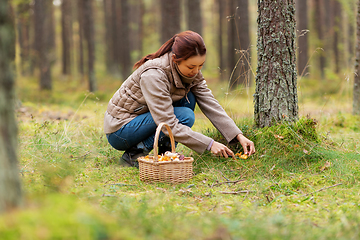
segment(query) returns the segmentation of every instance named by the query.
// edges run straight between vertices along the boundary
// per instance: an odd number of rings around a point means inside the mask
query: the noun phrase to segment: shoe
[[[138,160],[136,160],[140,157],[142,157],[148,155],[148,153],[144,152],[143,149],[139,149],[135,147],[134,147],[125,151],[119,161],[119,164],[126,167],[134,167],[139,168]]]

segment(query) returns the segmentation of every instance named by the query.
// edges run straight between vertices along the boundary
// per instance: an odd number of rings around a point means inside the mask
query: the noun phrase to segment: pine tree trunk
[[[200,34],[201,36],[202,34],[202,19],[201,12],[202,14],[201,7],[201,1],[199,0],[187,0],[186,2],[186,6],[187,12],[186,10],[187,16],[187,29],[191,30]]]
[[[353,94],[353,114],[356,115],[360,115],[360,0],[358,0],[357,20],[356,32],[357,36],[356,47],[356,52],[355,71],[354,81]]]
[[[19,178],[19,173],[17,165],[17,131],[16,120],[14,114],[14,102],[15,94],[14,90],[13,63],[15,56],[15,32],[13,19],[9,1],[0,1],[0,58],[0,110],[0,212],[3,212],[19,206],[21,202],[21,186]]]
[[[222,82],[225,78],[224,76],[225,66],[224,60],[223,43],[223,31],[225,24],[224,25],[225,15],[224,13],[225,9],[225,5],[223,0],[217,0],[218,10],[219,19],[218,24],[218,39],[219,65],[219,73],[220,79]]]
[[[238,42],[237,38],[236,23],[235,19],[237,14],[236,15],[236,11],[235,0],[229,0],[227,6],[227,19],[228,17],[227,26],[227,58],[226,56],[227,62],[227,68],[226,66],[227,74],[229,81],[230,89],[233,89],[237,79],[236,68],[236,57],[235,59],[236,54],[237,42]]]
[[[77,9],[77,18],[79,27],[78,32],[79,37],[78,44],[78,50],[79,48],[78,55],[78,70],[82,77],[84,74],[84,49],[83,45],[84,37],[84,19],[83,8],[84,4],[83,1],[85,0],[78,0]]]
[[[324,3],[323,5],[323,0],[314,0],[315,4],[315,19],[314,17],[315,22],[315,26],[318,37],[318,42],[317,46],[318,50],[317,50],[319,57],[319,67],[321,74],[321,78],[324,79],[325,75],[325,66],[324,47],[324,28],[323,30],[324,22],[323,20],[324,16],[323,12]]]
[[[121,72],[123,79],[125,79],[130,75],[132,67],[131,61],[130,50],[130,41],[129,20],[129,9],[128,0],[121,0],[121,15],[120,27],[119,32],[121,37],[118,38],[118,40],[120,48],[120,54]]]
[[[113,55],[112,36],[112,24],[113,26],[112,17],[112,0],[105,0],[103,1],[105,28],[105,37],[104,41],[106,45],[105,59],[106,63],[106,68],[108,73],[112,73],[112,65],[114,60],[113,59]]]
[[[30,74],[30,21],[31,23],[29,13],[31,8],[29,3],[21,3],[17,5],[17,15],[18,21],[17,25],[18,35],[18,39],[20,50],[20,70],[22,75],[26,75]]]
[[[296,3],[297,3],[296,8],[297,6],[297,30],[299,35],[298,38],[298,73],[302,78],[302,76],[306,76],[308,72],[308,59],[309,61],[308,52],[308,28],[309,30],[308,23],[308,8],[307,1],[305,0],[297,0]]]
[[[258,57],[258,61],[256,81],[256,91],[254,95],[254,113],[255,121],[258,127],[270,126],[282,120],[295,121],[298,119],[297,77],[296,68],[295,31],[296,26],[295,15],[294,0],[258,0],[258,37],[257,41]]]
[[[62,0],[61,9],[62,19],[61,17],[62,35],[62,73],[65,75],[71,75],[71,53],[72,27],[71,4],[71,0]]]
[[[35,45],[37,65],[39,69],[40,73],[40,89],[45,90],[52,90],[51,65],[51,61],[50,57],[51,55],[49,43],[50,43],[49,39],[50,39],[49,35],[50,31],[48,28],[50,24],[51,20],[49,17],[49,11],[51,11],[52,3],[46,0],[35,0],[34,9],[35,27],[34,25],[35,35]]]
[[[242,84],[243,85],[250,86],[251,81],[250,80],[250,61],[251,63],[250,54],[251,56],[250,47],[250,42],[249,19],[249,7],[248,0],[237,0],[237,24],[238,47],[239,51],[236,55],[236,60],[238,61],[240,59],[238,66],[239,71],[238,73],[238,79],[236,85]]]
[[[95,92],[97,89],[95,75],[94,69],[95,53],[94,27],[94,23],[93,8],[92,3],[94,2],[91,0],[83,0],[84,2],[83,15],[84,13],[84,35],[87,47],[87,59],[88,67],[87,71],[88,75],[89,89],[90,92]]]
[[[176,0],[161,0],[160,6],[161,8],[161,40],[162,44],[164,43],[176,34],[180,32],[180,1]]]
[[[339,45],[339,41],[341,29],[342,25],[341,20],[341,5],[338,1],[334,0],[333,1],[333,6],[334,28],[333,26],[334,33],[333,46],[335,65],[335,73],[340,73],[340,64]]]

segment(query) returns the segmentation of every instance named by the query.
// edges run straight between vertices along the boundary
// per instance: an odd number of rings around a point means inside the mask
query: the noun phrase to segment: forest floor
[[[303,88],[299,92],[300,122],[292,124],[278,124],[270,128],[256,129],[253,125],[252,89],[239,89],[230,93],[210,81],[209,85],[220,102],[244,132],[255,144],[258,152],[246,160],[218,158],[206,153],[199,155],[179,143],[177,151],[194,158],[194,176],[189,182],[176,185],[162,183],[148,184],[140,181],[138,168],[123,168],[117,163],[122,153],[111,148],[103,133],[103,113],[113,92],[90,94],[75,89],[63,94],[61,88],[52,93],[39,93],[34,85],[28,84],[20,89],[17,110],[19,133],[19,164],[24,196],[23,207],[0,217],[0,239],[225,239],[358,239],[360,235],[360,136],[360,117],[351,115],[351,101],[346,91],[320,95]],[[220,141],[224,140],[197,108],[194,130],[200,131]],[[236,153],[241,151],[240,147],[231,147]],[[116,83],[109,83],[114,90]],[[67,82],[67,90],[72,84]]]

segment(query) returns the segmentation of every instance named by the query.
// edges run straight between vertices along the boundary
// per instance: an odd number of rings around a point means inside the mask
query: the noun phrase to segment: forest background
[[[11,0],[16,22],[16,77],[17,111],[20,144],[19,165],[24,195],[24,209],[2,215],[0,233],[3,239],[208,239],[250,239],[254,238],[315,239],[348,239],[359,237],[359,145],[359,116],[352,116],[352,92],[354,76],[357,8],[355,0],[322,0],[296,1],[297,22],[298,86],[300,121],[293,125],[279,125],[263,129],[253,129],[253,99],[256,71],[257,5],[256,1],[238,0],[167,1],[163,0],[77,0]],[[208,154],[198,155],[182,145],[177,150],[195,158],[195,175],[191,182],[174,186],[166,184],[147,185],[139,181],[137,169],[119,167],[117,163],[121,153],[111,149],[102,133],[102,118],[108,101],[132,70],[132,65],[142,56],[155,51],[174,34],[189,29],[199,32],[204,38],[208,51],[203,73],[211,89],[229,114],[255,143],[259,153],[246,161],[219,160]],[[223,140],[197,108],[197,118],[194,129]]]

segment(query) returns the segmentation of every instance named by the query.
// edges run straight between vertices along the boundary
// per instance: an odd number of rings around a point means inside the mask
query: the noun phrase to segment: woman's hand
[[[245,137],[243,134],[238,134],[237,137],[236,137],[239,142],[242,146],[244,150],[244,153],[248,155],[249,156],[254,153],[255,153],[255,147],[253,142]]]
[[[233,152],[227,147],[224,144],[214,141],[211,147],[211,152],[217,156],[222,156],[226,158],[229,156],[235,157]]]

